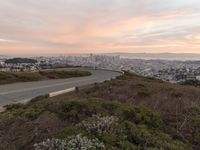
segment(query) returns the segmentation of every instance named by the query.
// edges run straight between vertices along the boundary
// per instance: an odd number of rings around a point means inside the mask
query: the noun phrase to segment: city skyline
[[[196,0],[165,0],[161,1],[157,0],[139,0],[109,0],[60,0],[56,1],[50,0],[43,0],[39,1],[29,0],[10,0],[6,1],[0,0],[0,7],[1,11],[0,18],[0,54],[16,54],[20,55],[29,54],[55,54],[88,53],[110,53],[115,52],[144,53],[200,53],[200,1]]]

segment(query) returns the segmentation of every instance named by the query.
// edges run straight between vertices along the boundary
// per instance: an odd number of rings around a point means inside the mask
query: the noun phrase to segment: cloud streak
[[[77,53],[100,52],[112,52],[116,51],[129,52],[200,52],[200,0],[194,0],[187,1],[179,0],[139,0],[66,0],[42,0],[38,1],[32,0],[0,0],[0,8],[1,12],[0,17],[0,53],[7,53],[35,54],[52,53]]]

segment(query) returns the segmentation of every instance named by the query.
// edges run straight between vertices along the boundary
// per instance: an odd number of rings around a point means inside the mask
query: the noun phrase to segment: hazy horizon
[[[0,54],[0,57],[12,57],[10,58],[19,57],[38,57],[42,56],[47,57],[52,57],[69,56],[88,56],[92,54],[96,55],[115,56],[121,56],[121,58],[141,59],[158,59],[175,60],[179,60],[183,59],[183,61],[186,60],[200,60],[200,53],[171,53],[167,52],[159,53],[145,53],[147,52],[141,53],[137,53],[119,52],[111,52],[109,53],[58,53],[50,54],[52,53],[40,54],[13,54]]]
[[[141,1],[133,0],[59,0],[55,1],[51,0],[43,0],[39,1],[31,0],[0,0],[0,7],[1,11],[0,18],[0,54],[7,55],[45,55],[64,54],[103,53],[190,53],[200,53],[200,0],[195,0],[186,1],[180,0],[139,0]]]

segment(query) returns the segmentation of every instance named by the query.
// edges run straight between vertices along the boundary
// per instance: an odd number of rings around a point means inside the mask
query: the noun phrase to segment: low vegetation
[[[88,98],[90,99],[58,100],[57,102],[52,99],[44,99],[41,101],[37,101],[31,102],[27,105],[21,104],[17,104],[10,106],[6,112],[1,115],[1,136],[0,140],[2,149],[37,149],[35,150],[57,149],[61,150],[65,148],[70,150],[82,147],[81,150],[88,149],[114,149],[122,150],[133,149],[138,149],[138,150],[146,148],[151,149],[161,149],[180,150],[178,149],[186,150],[191,148],[177,138],[165,133],[162,119],[160,115],[143,106],[136,106],[118,103],[119,102],[112,102],[100,99]]]
[[[52,70],[54,71],[49,71],[31,72],[15,72],[17,73],[11,72],[0,72],[0,84],[14,83],[17,82],[24,82],[37,81],[53,79],[59,79],[75,77],[79,77],[91,75],[91,73],[87,71],[80,71],[76,70],[68,71],[64,71]]]
[[[4,149],[13,150],[17,149],[38,150],[44,150],[55,149],[60,150],[64,149],[71,150],[75,149],[82,150],[144,150],[200,150],[200,109],[199,105],[200,97],[200,89],[195,87],[172,84],[127,73],[117,78],[100,84],[96,83],[93,87],[90,87],[56,97],[50,98],[47,96],[35,98],[27,104],[16,104],[7,106],[7,111],[0,114],[0,149]]]
[[[13,59],[8,59],[4,62],[10,64],[8,63],[12,64],[23,63],[37,63],[37,60],[33,59],[25,58],[11,58]]]
[[[198,80],[187,80],[185,81],[180,83],[180,84],[185,85],[193,86],[200,87],[200,81]]]

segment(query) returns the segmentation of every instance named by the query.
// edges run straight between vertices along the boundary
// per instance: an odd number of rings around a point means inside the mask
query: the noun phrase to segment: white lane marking
[[[60,83],[48,85],[36,87],[23,89],[10,91],[6,92],[4,92],[0,93],[0,95],[4,95],[11,94],[15,93],[26,92],[34,90],[46,88],[58,86],[68,84],[79,82],[82,82],[92,80],[97,78],[89,78],[91,79],[81,80],[74,81],[68,82]]]

